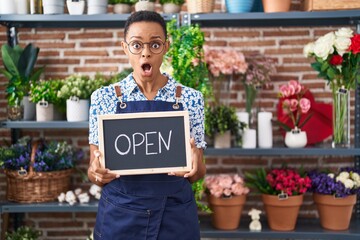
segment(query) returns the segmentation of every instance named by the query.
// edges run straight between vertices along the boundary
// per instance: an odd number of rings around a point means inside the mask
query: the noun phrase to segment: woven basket
[[[214,0],[187,0],[187,9],[189,13],[206,13],[213,12],[214,6]]]
[[[33,164],[35,160],[35,155],[38,143],[32,145],[31,161],[28,173],[22,174],[20,175],[21,171],[14,171],[4,170],[7,178],[7,200],[12,201],[23,203],[43,202],[47,202],[56,200],[60,193],[68,191],[70,186],[70,177],[73,172],[73,169],[69,169],[65,170],[48,172],[34,172],[33,168]]]

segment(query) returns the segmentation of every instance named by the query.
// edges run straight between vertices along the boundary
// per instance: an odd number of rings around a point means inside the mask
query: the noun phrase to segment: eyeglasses
[[[142,50],[143,52],[144,46],[146,44],[148,44],[150,52],[151,52],[154,54],[159,54],[163,51],[165,43],[159,40],[155,40],[150,42],[145,43],[136,40],[137,41],[132,41],[129,43],[125,42],[128,46],[128,48],[131,53],[136,55],[141,54]]]

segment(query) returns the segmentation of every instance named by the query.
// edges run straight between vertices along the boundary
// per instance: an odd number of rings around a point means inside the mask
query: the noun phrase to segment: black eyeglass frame
[[[135,55],[140,55],[144,48],[145,44],[148,44],[149,45],[149,49],[151,53],[156,54],[156,55],[161,53],[162,52],[163,52],[165,46],[165,42],[164,42],[161,40],[156,40],[148,42],[143,43],[143,42],[136,40],[130,42],[129,43],[125,41],[124,41],[127,45],[130,52]],[[130,44],[133,42],[137,42],[141,43],[141,50],[137,53],[132,52],[131,49]],[[161,43],[162,49],[161,51],[157,53],[152,51],[152,48],[150,46],[151,43],[155,43],[153,42]]]

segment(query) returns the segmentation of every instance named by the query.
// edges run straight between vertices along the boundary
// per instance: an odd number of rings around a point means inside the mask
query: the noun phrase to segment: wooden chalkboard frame
[[[104,144],[106,136],[104,134],[104,124],[106,124],[106,121],[111,120],[121,121],[125,119],[133,119],[162,118],[167,118],[178,117],[182,118],[184,135],[184,139],[180,139],[180,141],[184,141],[186,161],[185,159],[186,166],[164,167],[152,167],[147,166],[143,168],[125,169],[110,169],[110,172],[121,175],[128,175],[151,174],[164,173],[184,171],[187,172],[192,169],[191,154],[190,135],[189,114],[187,110],[183,111],[170,111],[152,112],[130,113],[114,114],[98,115],[98,127],[99,145],[99,149],[103,155],[100,158],[100,163],[102,167],[106,168],[106,158],[107,154]],[[113,161],[113,159],[108,159],[108,161]]]

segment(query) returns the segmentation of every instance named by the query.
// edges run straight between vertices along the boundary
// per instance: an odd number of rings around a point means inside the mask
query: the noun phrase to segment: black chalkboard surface
[[[110,169],[114,173],[122,175],[165,173],[179,171],[189,171],[191,170],[189,116],[187,111],[168,111],[164,112],[153,112],[131,113],[117,114],[99,115],[98,121],[99,127],[99,148],[102,153],[101,163],[103,167]]]

